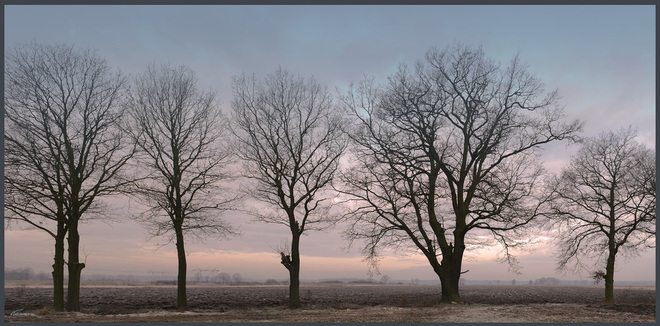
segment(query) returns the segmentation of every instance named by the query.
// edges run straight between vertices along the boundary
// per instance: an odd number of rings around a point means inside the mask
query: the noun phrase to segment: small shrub
[[[595,271],[591,273],[591,278],[594,279],[594,284],[598,284],[605,279],[606,275],[607,274],[603,271]]]
[[[156,283],[154,284],[159,285],[177,285],[177,281],[175,280],[170,281],[168,280],[158,280],[154,282]]]
[[[36,311],[36,314],[40,316],[48,315],[53,313],[57,311],[51,306],[46,306]]]

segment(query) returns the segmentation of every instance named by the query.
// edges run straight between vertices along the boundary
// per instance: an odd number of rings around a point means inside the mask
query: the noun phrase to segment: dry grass
[[[44,316],[52,314],[56,312],[56,310],[51,306],[46,306],[36,311],[36,315],[40,316]]]

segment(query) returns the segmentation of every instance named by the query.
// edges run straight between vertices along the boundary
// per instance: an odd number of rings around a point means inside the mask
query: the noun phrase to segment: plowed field
[[[310,284],[301,286],[301,298],[303,310],[287,310],[288,286],[189,286],[188,291],[189,313],[176,313],[176,288],[172,286],[84,286],[81,290],[81,313],[54,312],[48,308],[52,303],[52,292],[51,288],[22,286],[5,288],[5,322],[241,322],[655,322],[655,289],[619,288],[615,289],[616,305],[602,305],[604,290],[600,287],[529,286],[485,286],[469,285],[461,287],[462,304],[439,304],[440,287],[417,285],[323,285]]]

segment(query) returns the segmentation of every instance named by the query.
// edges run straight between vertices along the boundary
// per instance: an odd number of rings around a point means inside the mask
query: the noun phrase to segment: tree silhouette
[[[118,127],[124,113],[119,104],[125,85],[125,79],[118,73],[113,73],[104,60],[90,50],[78,50],[68,44],[47,45],[32,43],[10,50],[7,55],[5,81],[5,199],[6,217],[21,220],[53,236],[55,240],[55,254],[53,268],[54,296],[54,308],[60,311],[63,307],[64,236],[68,243],[68,287],[66,305],[68,311],[80,311],[80,276],[85,263],[80,261],[79,252],[80,235],[78,229],[79,221],[84,217],[90,217],[101,212],[100,197],[117,193],[131,178],[122,178],[121,171],[135,149]]]
[[[186,282],[187,268],[184,235],[201,236],[208,234],[224,236],[235,234],[235,230],[219,218],[238,197],[221,188],[221,182],[231,179],[226,167],[229,163],[229,151],[222,147],[227,123],[215,102],[215,93],[197,91],[195,75],[188,67],[165,65],[158,67],[151,65],[145,73],[137,77],[128,104],[129,121],[127,127],[140,150],[137,156],[136,168],[143,172],[142,178],[134,183],[133,193],[150,207],[142,215],[142,220],[147,224],[152,236],[169,235],[168,239],[176,243],[178,262],[177,293],[177,310],[187,311]]]
[[[346,146],[341,129],[342,118],[333,110],[332,100],[328,92],[313,79],[298,78],[280,68],[261,82],[243,75],[235,78],[233,83],[234,97],[232,105],[238,156],[244,161],[244,176],[253,181],[250,193],[252,197],[270,206],[253,213],[259,221],[285,225],[291,232],[290,252],[281,252],[281,263],[289,272],[290,279],[289,308],[300,308],[299,282],[300,266],[300,238],[306,230],[321,229],[332,222],[329,210],[332,204],[327,202],[329,196],[324,193],[333,179],[341,156]],[[279,208],[274,211],[268,209],[272,207]]]
[[[505,69],[487,58],[482,50],[456,45],[443,50],[433,49],[427,52],[426,60],[418,62],[413,69],[402,64],[397,72],[389,77],[387,85],[377,86],[369,78],[353,88],[341,99],[355,123],[350,132],[352,142],[352,165],[342,173],[343,185],[340,190],[349,197],[350,211],[347,216],[353,223],[347,234],[353,240],[365,239],[364,255],[372,261],[378,261],[378,247],[386,246],[398,248],[411,247],[422,252],[442,282],[442,302],[460,302],[459,283],[464,252],[469,246],[484,245],[476,237],[468,238],[470,234],[492,238],[503,246],[506,260],[515,267],[515,260],[508,249],[524,243],[524,230],[541,212],[546,200],[536,188],[544,170],[534,158],[540,145],[572,137],[581,127],[580,123],[563,124],[561,109],[556,106],[557,92],[544,95],[542,84],[516,56]]]
[[[621,252],[636,253],[647,247],[655,247],[655,207],[656,203],[655,151],[644,147],[635,141],[636,132],[631,128],[602,133],[599,137],[586,139],[578,153],[563,170],[552,185],[555,197],[552,208],[555,225],[559,228],[560,244],[559,269],[564,270],[573,263],[577,269],[584,267],[581,261],[582,256],[606,256],[605,260],[597,263],[605,265],[605,298],[607,303],[614,303],[614,271],[616,256]],[[603,271],[594,273],[596,277]]]

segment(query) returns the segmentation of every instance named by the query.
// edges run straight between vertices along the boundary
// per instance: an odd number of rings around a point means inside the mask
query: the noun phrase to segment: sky
[[[247,73],[262,78],[280,67],[303,77],[313,76],[330,90],[341,90],[368,75],[381,82],[402,63],[412,64],[421,59],[432,46],[442,48],[454,42],[482,47],[487,56],[504,65],[517,54],[546,85],[547,90],[558,89],[568,120],[579,119],[585,122],[583,137],[597,136],[600,132],[632,126],[638,130],[638,140],[650,147],[655,147],[655,6],[344,6],[81,6],[5,5],[4,30],[6,50],[23,42],[64,43],[96,50],[110,65],[129,75],[141,74],[152,63],[170,63],[187,66],[196,72],[200,88],[217,90],[223,110],[230,111],[232,76]],[[176,251],[173,243],[163,244],[164,239],[148,239],[144,227],[128,219],[118,222],[91,221],[81,225],[81,252],[88,262],[82,274],[176,275]],[[257,223],[238,213],[233,213],[225,218],[242,232],[240,236],[224,239],[189,240],[187,244],[189,276],[199,269],[214,269],[252,279],[288,279],[288,273],[280,263],[275,248],[288,238],[289,229],[281,225]],[[301,279],[367,278],[368,266],[360,255],[359,245],[349,249],[340,226],[333,230],[310,232],[301,239]],[[510,272],[507,265],[496,262],[496,252],[469,253],[463,268],[470,271],[464,278],[474,280],[530,280],[543,277],[566,279],[588,279],[588,273],[557,273],[552,239],[544,239],[530,251],[518,254],[521,275]],[[5,268],[31,267],[37,271],[51,271],[53,240],[43,232],[22,229],[17,225],[5,231]],[[380,272],[395,280],[438,280],[424,257],[414,253],[390,253],[381,260]],[[614,278],[621,281],[655,280],[655,251],[648,251],[627,260],[619,259]],[[577,149],[562,143],[543,148],[542,157],[548,170],[557,172]],[[116,214],[128,216],[135,204],[118,198],[110,200]]]

